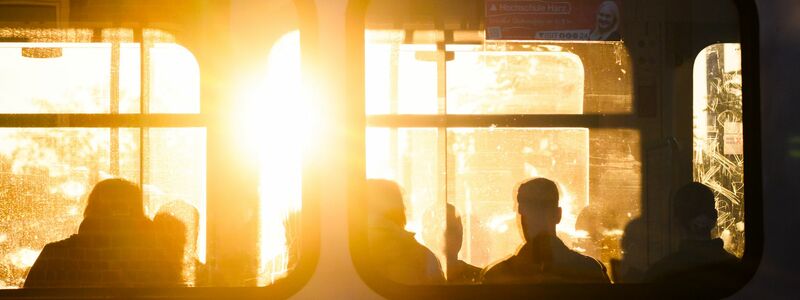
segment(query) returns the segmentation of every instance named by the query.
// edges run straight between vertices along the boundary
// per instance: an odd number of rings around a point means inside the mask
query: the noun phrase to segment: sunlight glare
[[[247,146],[252,151],[256,151],[259,163],[259,245],[258,286],[267,285],[287,275],[290,253],[288,246],[291,242],[286,235],[286,226],[296,226],[285,223],[291,215],[299,212],[301,207],[302,185],[302,164],[303,154],[308,141],[310,125],[315,120],[309,120],[308,94],[301,81],[301,74],[299,32],[295,31],[283,36],[276,42],[269,55],[265,75],[248,89],[245,99],[244,109],[239,114],[243,119]]]

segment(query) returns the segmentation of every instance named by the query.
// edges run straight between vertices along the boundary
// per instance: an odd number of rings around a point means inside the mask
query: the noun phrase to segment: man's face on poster
[[[597,20],[598,28],[604,30],[611,29],[616,21],[612,10],[609,6],[605,5],[598,10],[597,16]]]

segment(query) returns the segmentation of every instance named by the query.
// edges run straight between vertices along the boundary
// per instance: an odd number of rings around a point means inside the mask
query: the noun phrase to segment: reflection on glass
[[[711,188],[715,193],[718,218],[715,232],[723,241],[726,250],[741,258],[745,244],[743,152],[742,93],[741,50],[739,44],[716,44],[706,48],[697,56],[694,66],[694,81],[693,148],[694,180],[702,183]]]

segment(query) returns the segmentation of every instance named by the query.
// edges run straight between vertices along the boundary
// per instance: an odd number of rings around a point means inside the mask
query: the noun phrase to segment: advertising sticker
[[[723,139],[724,137],[723,154],[726,155],[743,155],[743,127],[741,122],[724,122],[724,130]]]
[[[619,0],[485,0],[486,16],[485,20],[486,30],[486,39],[519,40],[578,40],[617,41],[621,40],[621,35],[619,30],[620,16]]]

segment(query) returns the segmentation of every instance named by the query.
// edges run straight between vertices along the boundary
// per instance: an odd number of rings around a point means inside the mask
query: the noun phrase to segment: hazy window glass
[[[453,114],[583,114],[584,68],[578,55],[566,52],[538,52],[484,51],[479,47],[462,47],[460,51],[454,51],[455,59],[447,64],[447,95],[448,99],[447,112]]]
[[[116,107],[115,113],[138,113],[140,109],[140,49],[138,43],[119,43],[119,56],[112,55],[112,43],[0,43],[0,64],[16,72],[0,72],[0,112],[7,113],[111,113],[111,106]],[[193,55],[180,45],[156,42],[150,51],[150,85],[149,112],[154,113],[199,113],[199,70]],[[114,77],[119,87],[118,96],[112,96],[111,88]],[[49,56],[27,54],[54,53]]]
[[[23,56],[23,47],[30,49],[36,46],[28,44],[0,43],[0,65],[4,65],[5,72],[0,72],[0,90],[4,91],[0,97],[0,110],[5,113],[109,113],[109,89],[111,62],[111,44],[74,44],[63,47],[57,44],[50,47],[59,47],[61,56],[49,58],[36,58]],[[38,48],[45,47],[42,43]]]
[[[145,212],[151,219],[159,212],[171,213],[185,223],[187,239],[182,280],[185,285],[194,285],[206,279],[198,278],[197,263],[206,263],[206,134],[203,128],[148,128],[144,137],[140,128],[105,128],[89,129],[55,128],[19,129],[0,129],[3,142],[0,148],[0,182],[3,204],[0,219],[4,223],[0,232],[0,284],[6,288],[21,287],[28,271],[45,244],[62,240],[76,233],[83,216],[86,198],[96,182],[110,177],[120,177],[136,183],[143,183]],[[0,63],[10,66],[0,73],[0,110],[5,113],[112,113],[137,113],[140,109],[140,49],[137,43],[120,43],[113,47],[111,43],[6,43],[0,45]],[[199,71],[191,53],[174,44],[156,43],[151,50],[150,112],[199,112]],[[117,95],[112,96],[112,87],[118,87]]]
[[[694,134],[693,161],[694,179],[712,188],[715,194],[717,211],[719,215],[715,232],[723,240],[726,250],[740,257],[743,255],[745,243],[744,198],[744,174],[742,106],[742,84],[741,49],[739,44],[716,44],[708,47],[699,53],[695,60],[694,69],[693,136]]]
[[[3,204],[0,208],[0,282],[3,288],[14,288],[21,287],[28,272],[45,244],[64,239],[75,233],[82,219],[87,196],[94,184],[101,179],[112,176],[110,156],[110,129],[5,129],[0,129],[0,138],[4,141],[0,147],[0,198]],[[118,176],[135,181],[139,179],[139,129],[120,129],[118,133],[119,149],[117,160],[119,167]]]
[[[435,61],[419,59],[416,55],[418,51],[435,51],[435,45],[402,45],[398,43],[389,44],[368,44],[365,54],[367,61],[372,62],[367,64],[365,72],[367,102],[366,109],[368,114],[435,114],[438,108],[437,95],[437,65]]]

